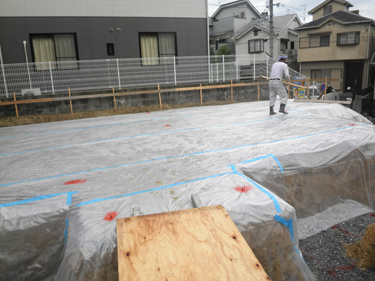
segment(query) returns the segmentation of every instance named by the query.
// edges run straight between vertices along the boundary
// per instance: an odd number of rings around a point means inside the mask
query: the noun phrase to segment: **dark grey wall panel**
[[[22,41],[27,41],[27,49],[29,61],[32,60],[30,44],[30,34],[49,33],[76,33],[77,37],[78,53],[80,60],[87,60],[117,58],[140,58],[139,41],[139,32],[176,32],[177,40],[177,52],[178,56],[202,56],[208,54],[207,39],[207,24],[206,19],[198,18],[145,18],[97,17],[30,17],[26,18],[18,17],[0,17],[0,42],[2,49],[4,63],[26,63],[23,45]],[[107,56],[107,43],[114,43],[115,56]],[[113,33],[109,32],[109,28],[113,28]],[[117,32],[117,27],[122,30]]]

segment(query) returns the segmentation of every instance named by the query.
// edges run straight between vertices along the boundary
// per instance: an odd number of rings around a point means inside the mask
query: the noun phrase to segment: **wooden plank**
[[[299,85],[285,81],[282,81],[284,84],[296,87],[301,88],[307,89],[308,88],[301,85]],[[265,76],[261,76],[261,78],[266,79],[270,80],[269,79],[271,78]],[[300,81],[299,79],[298,81]]]
[[[231,102],[233,102],[233,79],[231,79]],[[258,86],[259,88],[259,85]]]
[[[17,104],[15,104],[16,116],[19,117]],[[14,100],[16,103],[16,96],[14,91],[13,94]]]
[[[327,88],[328,86],[327,81],[328,83],[327,78],[325,78],[325,83],[324,96],[324,100],[326,100]]]
[[[200,90],[200,99],[201,105],[203,105],[203,101],[202,88]],[[202,84],[200,84],[200,87],[202,87]]]
[[[260,101],[260,84],[258,84],[258,101]]]
[[[54,101],[54,99],[52,98],[46,98],[44,99],[39,99],[23,100],[14,101],[4,102],[0,102],[0,106],[3,105],[7,105],[24,104],[32,103],[47,102]]]
[[[118,264],[119,276],[119,281],[127,281],[134,280],[141,281],[158,280],[201,281],[256,280],[261,281],[270,279],[222,205],[206,207],[142,216],[117,219]]]
[[[347,101],[331,100],[320,100],[304,99],[295,99],[294,102],[305,102],[322,103],[336,103],[350,105],[351,103],[351,101]]]

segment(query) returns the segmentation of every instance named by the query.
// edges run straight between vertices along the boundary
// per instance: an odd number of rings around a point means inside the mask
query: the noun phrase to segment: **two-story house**
[[[25,63],[26,55],[32,62],[53,62],[66,61],[123,58],[144,58],[143,63],[150,64],[159,63],[147,59],[151,57],[196,56],[208,55],[209,51],[208,42],[208,8],[206,0],[165,0],[161,1],[143,0],[108,0],[104,1],[92,0],[78,0],[30,1],[0,1],[0,42],[4,63]]]
[[[271,55],[269,46],[270,40],[270,19],[267,15],[267,13],[262,13],[261,19],[251,21],[234,37],[235,47],[235,51],[237,55],[245,55],[264,54]],[[273,17],[274,29],[274,53],[272,54],[273,58],[277,58],[281,54],[287,54],[288,56],[289,67],[296,70],[300,70],[297,61],[298,39],[298,34],[293,30],[302,24],[299,18],[296,14],[289,14],[287,15]]]
[[[233,2],[227,3],[220,6],[212,15],[210,19],[209,34],[210,32],[210,47],[215,51],[222,46],[226,46],[231,52],[233,54],[235,53],[234,42],[232,38],[238,34],[249,22],[255,19],[256,20],[261,18],[259,11],[252,5],[250,1],[246,0],[239,0]]]
[[[298,62],[300,63],[301,73],[308,77],[319,79],[322,78],[333,78],[342,79],[342,82],[332,82],[331,85],[335,90],[344,91],[349,87],[358,90],[368,87],[373,81],[373,71],[371,71],[370,59],[375,49],[375,33],[374,20],[359,15],[359,11],[349,11],[351,4],[344,0],[327,0],[308,12],[313,15],[313,21],[296,28],[299,36],[299,41]]]

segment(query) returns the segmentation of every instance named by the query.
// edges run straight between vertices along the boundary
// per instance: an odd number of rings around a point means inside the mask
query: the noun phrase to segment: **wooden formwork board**
[[[119,281],[130,280],[148,281],[152,280],[207,281],[214,280],[219,281],[237,280],[235,281],[270,280],[260,263],[222,205],[213,206],[141,216],[117,219],[118,263]]]

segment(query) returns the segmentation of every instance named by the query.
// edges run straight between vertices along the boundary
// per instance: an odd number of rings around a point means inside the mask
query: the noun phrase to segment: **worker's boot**
[[[274,111],[274,106],[270,106],[270,111],[269,115],[273,115],[277,113],[275,112]]]
[[[285,110],[285,106],[287,105],[283,104],[280,104],[280,107],[279,112],[283,113],[284,114],[288,114],[287,110],[286,112]]]

